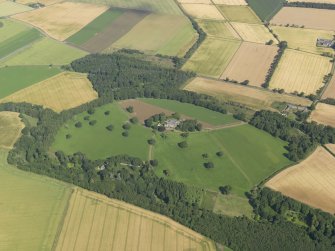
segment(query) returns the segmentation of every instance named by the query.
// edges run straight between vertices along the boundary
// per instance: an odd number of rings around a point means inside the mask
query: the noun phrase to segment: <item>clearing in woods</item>
[[[55,250],[58,251],[76,250],[80,251],[85,249],[92,250],[146,250],[150,251],[171,250],[191,250],[212,251],[216,250],[214,243],[201,235],[189,229],[166,217],[123,202],[108,198],[102,195],[77,188],[72,195],[69,207]]]
[[[318,103],[315,110],[311,113],[310,120],[314,121],[318,123],[331,126],[335,128],[335,106],[333,105],[326,104],[322,103]]]
[[[184,70],[189,70],[194,71],[201,75],[219,78],[229,63],[240,46],[241,42],[236,40],[227,40],[209,37],[201,44],[201,45],[198,49],[193,55],[186,63],[183,67]]]
[[[114,43],[111,47],[119,49],[124,48],[139,50],[152,54],[161,54],[173,56],[183,56],[193,44],[197,37],[197,36],[189,20],[183,16],[176,16],[152,14],[147,16],[137,24],[124,36]]]
[[[331,98],[335,99],[335,77],[334,74],[324,93],[322,97],[323,99],[330,98]]]
[[[81,29],[109,8],[105,6],[99,6],[91,4],[76,3],[68,2],[64,2],[48,6],[44,8],[37,9],[33,11],[20,14],[13,16],[17,19],[31,24],[39,28],[52,37],[58,40],[62,41],[66,39]]]
[[[195,18],[204,19],[224,20],[225,19],[218,9],[217,10],[216,6],[207,4],[181,4],[182,8],[190,15]]]
[[[12,65],[65,65],[70,63],[74,60],[82,57],[86,55],[87,53],[79,49],[72,47],[49,38],[44,38],[34,43],[25,49],[21,51],[14,55],[10,56],[4,60],[0,62],[1,66]]]
[[[335,32],[331,31],[317,30],[303,28],[299,28],[279,26],[272,26],[270,27],[276,35],[278,35],[279,40],[288,42],[288,47],[294,49],[314,53],[320,54],[326,52],[333,53],[333,49],[330,48],[318,47],[316,45],[317,38],[329,39],[333,39]]]
[[[260,44],[253,43],[243,42],[241,46],[224,72],[221,77],[223,79],[229,78],[231,80],[235,80],[239,82],[243,81],[248,80],[250,85],[261,87],[261,85],[265,82],[265,78],[272,63],[277,53],[278,49],[277,47]]]
[[[229,23],[225,21],[209,20],[202,20],[198,19],[197,21],[198,23],[208,36],[231,39],[236,39],[240,40],[240,37]]]
[[[228,83],[222,81],[212,80],[201,78],[196,78],[183,89],[213,96],[223,101],[227,101],[238,102],[255,109],[261,110],[262,109],[273,109],[271,105],[275,102],[282,102],[305,106],[311,106],[311,101],[305,98],[300,97],[291,95],[275,93],[266,90]]]
[[[283,4],[286,0],[248,0],[248,3],[251,8],[252,8],[262,21],[268,21],[282,8]]]
[[[300,163],[283,171],[275,176],[265,184],[268,187],[284,194],[285,195],[314,207],[319,208],[327,212],[334,214],[335,212],[335,199],[334,195],[335,187],[335,157],[333,156],[326,150],[323,147],[319,146],[314,153],[311,154],[307,159]]]
[[[260,43],[264,44],[272,39],[276,45],[277,41],[264,25],[252,24],[242,23],[232,22],[231,24],[244,41],[247,41],[256,43]]]
[[[225,18],[230,21],[237,22],[246,23],[257,24],[261,24],[261,21],[255,13],[247,6],[243,6],[225,5],[221,5],[217,7],[221,10]]]
[[[62,220],[70,194],[69,186],[64,183],[41,176],[19,170],[13,166],[7,165],[7,149],[2,148],[2,146],[9,147],[13,144],[13,140],[17,139],[21,132],[23,125],[18,117],[17,113],[0,112],[0,134],[5,133],[6,137],[0,135],[0,175],[2,179],[0,186],[0,191],[1,203],[6,206],[0,206],[0,220],[1,224],[0,233],[0,250],[23,250],[27,251],[48,250],[52,249],[54,240],[58,232],[59,225]]]
[[[0,17],[5,17],[13,15],[19,13],[28,11],[33,10],[33,9],[25,5],[20,4],[10,1],[3,1],[5,2],[0,2]]]
[[[325,57],[309,53],[307,53],[289,49],[287,49],[279,63],[277,68],[271,80],[270,84],[270,88],[275,89],[284,89],[286,92],[291,93],[296,92],[300,93],[302,92],[307,95],[311,94],[315,94],[318,89],[323,86],[323,80],[324,76],[330,73],[332,66],[330,62],[330,58]]]
[[[30,86],[38,82],[42,81],[59,73],[60,73],[60,69],[58,68],[46,66],[12,66],[8,67],[4,67],[0,68],[0,99],[12,94],[22,89]]]
[[[271,20],[271,22],[269,23],[279,25],[288,25],[286,24],[294,25],[303,26],[307,28],[334,31],[335,29],[335,11],[331,10],[323,9],[305,8],[285,7]]]
[[[86,74],[68,72],[64,72],[38,83],[14,93],[1,100],[0,101],[1,103],[12,102],[25,102],[33,104],[41,105],[45,107],[50,108],[57,112],[70,109],[91,101],[97,98],[98,94],[94,91],[90,82],[87,78]]]

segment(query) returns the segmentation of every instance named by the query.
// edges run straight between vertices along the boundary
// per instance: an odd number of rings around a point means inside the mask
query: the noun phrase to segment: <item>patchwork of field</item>
[[[152,14],[147,16],[130,30],[127,34],[113,44],[110,48],[116,48],[118,49],[123,48],[134,49],[146,52],[150,54],[161,54],[173,56],[177,55],[179,56],[183,56],[193,44],[197,37],[197,36],[191,24],[187,18],[183,16],[176,16]]]
[[[265,82],[265,78],[270,67],[277,53],[278,48],[274,46],[270,46],[259,44],[244,42],[238,50],[230,63],[220,78],[225,79],[227,78],[241,82],[245,80],[249,80],[249,84],[255,86],[261,87],[261,85]]]
[[[247,23],[256,24],[261,24],[261,21],[255,13],[247,6],[243,6],[225,5],[219,5],[218,7],[219,9],[227,20],[235,22]]]
[[[335,99],[335,76],[333,76],[325,91],[322,96],[323,99],[327,98],[331,98]]]
[[[13,15],[19,13],[28,11],[33,10],[33,9],[25,5],[20,4],[10,1],[2,1],[4,2],[0,2],[0,17],[4,17]]]
[[[65,72],[31,86],[14,93],[11,95],[1,100],[2,103],[9,102],[17,102],[15,103],[24,102],[40,105],[52,109],[57,112],[70,109],[91,101],[97,98],[98,94],[94,91],[90,82],[87,78],[85,74],[82,74],[70,72]]]
[[[55,250],[59,251],[76,250],[80,251],[84,249],[93,250],[146,250],[150,251],[171,250],[193,250],[212,251],[216,250],[214,243],[197,233],[177,223],[166,217],[160,215],[120,201],[114,200],[98,194],[80,189],[76,189],[71,198],[68,212]]]
[[[194,71],[201,75],[219,78],[224,70],[228,65],[242,42],[235,40],[226,40],[215,38],[209,37],[204,41],[198,49],[182,68],[185,70],[189,70]]]
[[[11,56],[0,62],[1,66],[12,65],[63,65],[68,64],[74,60],[83,57],[88,53],[78,49],[59,42],[49,38],[44,38],[29,46],[25,49]]]
[[[209,20],[202,20],[198,19],[197,22],[200,26],[205,32],[208,36],[218,37],[219,38],[236,39],[240,40],[240,36],[237,33],[229,23],[225,21]]]
[[[271,20],[271,24],[281,25],[292,24],[306,27],[307,28],[324,30],[328,30],[335,31],[335,13],[333,10],[306,8],[285,7]]]
[[[187,90],[205,94],[218,98],[219,100],[226,101],[238,102],[245,105],[258,110],[265,109],[272,109],[272,104],[275,102],[282,102],[299,105],[306,106],[311,106],[311,101],[307,99],[291,95],[274,93],[266,90],[227,83],[222,81],[212,80],[201,78],[196,78],[183,89]]]
[[[318,103],[315,110],[311,113],[310,120],[314,121],[318,123],[331,126],[335,128],[335,106],[333,105],[326,104],[322,103]]]
[[[0,99],[5,98],[5,97],[14,93],[24,88],[26,88],[38,82],[42,81],[59,73],[60,73],[60,69],[58,68],[46,66],[12,66],[8,67],[4,67],[0,68]]]
[[[248,0],[248,3],[249,5],[259,17],[262,21],[268,21],[282,8],[283,4],[286,0]]]
[[[335,158],[326,150],[322,147],[318,147],[316,151],[304,161],[299,164],[289,168],[280,173],[267,182],[265,185],[275,190],[279,191],[285,195],[314,207],[319,208],[327,212],[334,214],[335,212],[335,200],[334,196],[335,182]]]
[[[294,49],[309,52],[320,54],[326,52],[333,53],[333,49],[329,48],[317,47],[316,42],[318,38],[328,39],[332,39],[335,34],[335,32],[331,31],[317,30],[302,28],[298,28],[279,26],[271,26],[271,28],[276,35],[278,35],[279,40],[288,42],[288,47]]]
[[[182,8],[190,15],[195,18],[204,19],[224,20],[225,19],[218,9],[217,9],[215,5],[201,4],[181,4]]]
[[[32,11],[21,14],[15,15],[14,18],[28,23],[41,29],[51,37],[56,39],[62,41],[66,39],[81,29],[109,8],[105,6],[99,6],[91,4],[76,3],[70,2],[62,2]]]
[[[296,92],[300,93],[302,92],[307,95],[310,94],[315,94],[318,89],[323,86],[323,80],[324,76],[330,72],[332,66],[329,58],[324,57],[317,55],[293,50],[287,49],[279,63],[277,68],[271,80],[270,84],[270,88],[277,89],[283,89],[289,93]]]
[[[265,44],[267,42],[271,40],[273,40],[276,45],[277,41],[264,25],[251,24],[243,23],[232,22],[231,24],[244,41],[252,42],[257,43],[261,43]]]
[[[12,148],[14,144],[21,135],[21,131],[24,127],[24,124],[22,123],[18,113],[10,112],[0,112],[0,152],[2,148],[3,149],[10,149]]]
[[[223,4],[221,5],[247,5],[246,1],[244,0],[213,0],[214,3],[219,5]]]

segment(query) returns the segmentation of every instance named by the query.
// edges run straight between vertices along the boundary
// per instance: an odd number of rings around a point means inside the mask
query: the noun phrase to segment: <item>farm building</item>
[[[334,40],[326,39],[318,38],[316,44],[319,47],[324,47],[331,48],[335,46],[335,40],[333,39]]]

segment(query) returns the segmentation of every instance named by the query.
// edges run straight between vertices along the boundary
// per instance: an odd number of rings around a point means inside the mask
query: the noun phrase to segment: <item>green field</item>
[[[31,30],[24,31],[13,36],[7,39],[0,43],[0,59],[5,57],[26,46],[37,40],[37,39],[41,37],[41,35],[38,30],[33,29],[29,29]]]
[[[150,54],[156,54],[158,53],[171,56],[183,56],[192,45],[196,38],[196,34],[191,24],[187,18],[183,16],[160,15],[156,14],[152,14],[147,16],[132,28],[128,33],[113,44],[110,48],[116,48],[118,49],[125,48],[143,51]]]
[[[0,99],[1,99],[22,89],[44,80],[57,74],[61,72],[59,68],[54,67],[42,66],[12,66],[0,68]]]
[[[70,187],[60,182],[44,177],[21,171],[12,166],[8,165],[6,160],[7,152],[0,149],[0,174],[1,178],[0,189],[0,196],[1,200],[0,209],[0,220],[1,224],[0,233],[0,250],[23,250],[27,251],[46,250],[52,250],[53,243],[62,220],[71,191]]]
[[[78,2],[92,3],[96,4],[107,5],[114,7],[147,11],[159,13],[171,14],[176,15],[182,15],[182,12],[174,0],[154,0],[156,1],[150,0],[75,0]]]
[[[124,13],[124,11],[120,9],[112,9],[105,12],[91,22],[78,32],[73,35],[69,38],[66,41],[77,45],[81,45],[88,41],[98,33],[101,32],[107,27],[117,18]]]
[[[259,17],[259,18],[264,21],[268,21],[283,7],[283,3],[287,0],[249,0],[248,3],[249,5]]]
[[[187,184],[217,191],[219,186],[227,185],[231,185],[235,194],[243,196],[244,192],[248,191],[255,185],[278,170],[290,164],[290,161],[282,155],[287,151],[284,148],[286,143],[260,130],[248,125],[241,126],[208,132],[191,133],[187,139],[188,147],[183,149],[178,147],[177,143],[185,140],[177,133],[169,133],[167,138],[156,137],[157,142],[154,148],[153,157],[159,161],[159,166],[155,169],[156,175],[163,176],[163,170],[168,170],[169,174],[168,178],[185,183]],[[207,169],[202,165],[210,160],[215,165],[213,169]],[[215,155],[219,151],[223,151],[224,155],[222,158]],[[205,152],[209,155],[208,160],[201,157]]]
[[[90,116],[90,120],[95,120],[98,122],[93,126],[89,126],[89,121],[85,121],[84,117],[89,115],[85,112],[76,116],[66,123],[57,134],[56,139],[52,147],[53,150],[61,150],[68,154],[71,154],[79,151],[86,154],[90,158],[95,159],[104,158],[121,154],[129,154],[127,155],[138,157],[144,160],[148,159],[149,146],[147,142],[152,136],[151,130],[139,125],[131,125],[131,129],[129,131],[129,136],[125,137],[121,135],[124,130],[121,126],[128,121],[128,114],[123,111],[116,102],[101,107],[97,109],[94,114]],[[83,125],[82,128],[76,128],[74,123],[81,121]],[[113,131],[109,131],[105,128],[112,123],[114,127]],[[104,111],[111,111],[109,116],[104,115]],[[71,139],[66,139],[67,133],[72,135]]]
[[[233,57],[235,53],[238,49],[241,42],[236,40],[227,40],[209,37],[204,41],[198,49],[182,68],[185,70],[189,70],[194,71],[201,75],[219,78]]]
[[[3,1],[5,2],[0,2],[0,17],[4,17],[16,14],[22,12],[28,11],[33,9],[25,5],[20,4],[10,1]]]
[[[198,23],[208,36],[231,39],[240,39],[240,37],[229,23],[225,21],[209,20],[197,20]]]
[[[182,103],[177,101],[172,100],[160,99],[140,99],[149,104],[157,106],[171,111],[179,113],[210,124],[215,126],[219,125],[228,124],[236,122],[232,115],[227,115],[217,112],[215,112],[205,108],[186,103]]]
[[[17,35],[18,34],[25,31],[29,30],[30,28],[18,22],[8,19],[1,19],[0,22],[1,22],[3,26],[0,29],[0,44],[6,40]]]
[[[246,23],[259,24],[261,23],[261,21],[253,11],[248,6],[244,6],[224,5],[219,5],[218,7],[223,14],[229,21]]]
[[[21,52],[7,58],[1,62],[2,67],[4,65],[61,65],[68,64],[74,60],[79,58],[85,56],[87,53],[78,49],[64,44],[48,38],[44,38],[32,44],[32,45]]]

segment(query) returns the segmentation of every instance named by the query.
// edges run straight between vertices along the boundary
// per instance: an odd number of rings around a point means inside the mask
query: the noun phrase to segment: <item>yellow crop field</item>
[[[225,21],[209,20],[199,20],[201,19],[197,20],[198,23],[208,36],[218,37],[219,38],[236,39],[240,40],[241,38],[240,37],[233,28],[230,23]]]
[[[334,74],[324,93],[323,94],[322,98],[324,99],[327,98],[331,98],[335,99],[335,77]]]
[[[334,214],[335,212],[335,199],[334,195],[335,189],[335,157],[322,147],[318,147],[316,151],[304,161],[279,173],[265,184],[269,188],[279,191],[285,195],[314,207],[319,208],[327,212]]]
[[[315,122],[330,126],[335,127],[335,106],[322,103],[318,103],[315,110],[311,113],[310,120],[315,121]]]
[[[181,4],[182,8],[190,15],[195,18],[204,19],[224,20],[224,18],[215,5],[203,4]]]
[[[335,32],[333,31],[318,30],[302,28],[298,28],[279,26],[270,26],[274,33],[278,35],[279,40],[288,42],[288,47],[292,49],[315,53],[320,54],[326,52],[333,53],[333,49],[330,48],[318,47],[316,45],[317,38],[332,39],[335,34]]]
[[[178,2],[184,4],[184,3],[187,4],[210,4],[212,3],[211,0],[177,0]]]
[[[252,24],[233,22],[231,24],[237,32],[242,38],[244,40],[249,42],[262,43],[264,44],[270,40],[273,40],[275,45],[277,43],[276,39],[273,36],[266,28],[264,25]]]
[[[61,41],[66,39],[81,29],[109,8],[105,6],[101,6],[90,4],[82,3],[62,2],[42,8],[33,11],[20,14],[13,16],[17,19],[31,24],[39,28],[49,35],[49,36]]]
[[[21,131],[24,127],[23,123],[22,123],[18,113],[8,112],[0,112],[0,148],[11,149],[19,137],[21,133]]]
[[[247,2],[244,0],[213,0],[214,3],[219,5],[223,4],[221,5],[247,5]]]
[[[1,102],[26,102],[41,105],[52,109],[58,112],[79,106],[80,105],[92,101],[98,97],[97,93],[94,91],[90,82],[87,78],[85,74],[74,73],[70,72],[65,72],[57,75],[46,80],[19,91],[1,100]]]
[[[198,77],[185,86],[184,90],[192,91],[209,95],[217,98],[223,101],[229,101],[238,102],[255,109],[272,109],[271,105],[274,102],[284,102],[298,105],[307,106],[311,105],[311,101],[305,98],[284,94],[275,93],[262,89],[238,85],[216,80],[211,80]]]
[[[307,95],[310,94],[315,94],[318,89],[323,86],[323,80],[324,76],[330,73],[332,65],[329,58],[317,55],[293,50],[287,49],[282,57],[274,74],[270,83],[270,88],[275,89],[283,89],[289,93],[297,92],[301,93],[302,92]]]
[[[46,6],[58,3],[64,1],[62,0],[38,0],[38,3],[40,3]],[[34,2],[31,0],[16,0],[17,3],[24,4],[28,4]]]
[[[261,24],[261,21],[258,16],[254,13],[252,9],[247,6],[227,5],[219,5],[218,7],[221,12],[222,12],[224,17],[228,20],[234,22],[246,23],[257,24]]]
[[[144,250],[148,251],[171,250],[216,250],[214,245],[211,241],[197,233],[177,223],[168,218],[120,201],[114,200],[98,194],[81,189],[76,189],[71,198],[68,210],[55,250],[59,251],[76,250],[80,251],[85,250],[115,250],[119,251],[128,250]]]
[[[0,17],[5,17],[13,15],[19,13],[27,11],[33,10],[33,9],[27,6],[16,3],[13,1],[0,1]]]

